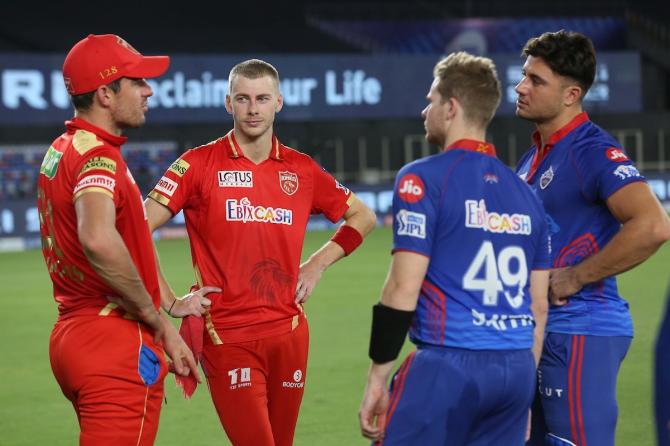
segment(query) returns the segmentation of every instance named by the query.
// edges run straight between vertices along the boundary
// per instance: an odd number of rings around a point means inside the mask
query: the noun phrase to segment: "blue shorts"
[[[479,351],[453,348],[433,347],[420,347],[417,352],[410,354],[393,378],[391,385],[391,397],[383,446],[408,445],[508,446],[523,445],[528,417],[528,411],[533,398],[535,386],[535,366],[531,350]]]
[[[546,338],[538,370],[538,391],[533,407],[531,439],[527,444],[534,446],[557,444],[546,439],[548,434],[554,439],[559,438],[565,440],[567,444],[595,446],[613,446],[618,412],[616,397],[616,382],[619,369],[633,338],[627,337],[579,335],[556,333],[549,333]]]
[[[655,391],[654,395],[655,405],[655,414],[657,430],[657,436],[658,446],[670,446],[670,296],[669,299],[669,304],[657,338],[655,357]]]

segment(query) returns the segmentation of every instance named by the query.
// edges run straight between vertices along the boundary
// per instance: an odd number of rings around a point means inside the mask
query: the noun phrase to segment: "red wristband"
[[[345,256],[347,256],[357,248],[362,242],[363,238],[359,231],[352,227],[347,225],[343,225],[342,224],[330,240],[334,242],[341,246],[345,252]]]

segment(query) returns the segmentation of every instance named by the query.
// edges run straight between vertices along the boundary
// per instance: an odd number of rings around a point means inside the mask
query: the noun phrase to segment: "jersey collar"
[[[230,130],[224,137],[227,142],[228,142],[227,147],[228,154],[230,158],[237,158],[244,157],[244,154],[237,142],[234,135],[234,131]],[[273,133],[272,140],[272,148],[270,154],[270,158],[280,161],[283,161],[283,148],[276,137]]]
[[[114,146],[119,147],[127,141],[128,137],[114,135],[100,128],[81,118],[75,117],[73,119],[65,122],[66,129],[73,134],[77,130],[84,130],[93,133]]]
[[[527,181],[530,182],[542,161],[557,143],[575,129],[590,120],[586,112],[582,112],[577,115],[567,124],[552,134],[548,142],[542,147],[541,134],[537,130],[532,133],[532,140],[535,146],[535,150],[527,178]],[[542,157],[539,156],[541,146],[542,148]]]
[[[496,150],[494,146],[489,143],[471,139],[461,139],[456,141],[443,150],[446,151],[453,149],[461,149],[475,152],[484,154],[489,156],[496,157]]]

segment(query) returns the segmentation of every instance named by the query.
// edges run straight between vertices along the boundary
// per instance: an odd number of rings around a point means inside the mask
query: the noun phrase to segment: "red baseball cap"
[[[167,70],[170,61],[168,56],[143,56],[119,36],[111,34],[99,35],[90,35],[75,44],[66,57],[63,66],[63,78],[69,95],[77,95],[94,91],[100,86],[108,84],[122,77],[137,78],[151,78],[160,76]]]

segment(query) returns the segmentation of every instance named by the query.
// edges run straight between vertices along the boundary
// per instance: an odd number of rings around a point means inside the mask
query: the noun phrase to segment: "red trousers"
[[[295,330],[282,335],[254,341],[216,345],[206,342],[203,353],[204,359],[203,363],[214,404],[227,436],[235,446],[292,446],[294,433],[304,389],[309,341],[309,334],[306,319],[302,318]]]
[[[153,444],[157,431],[163,395],[163,380],[167,372],[163,349],[153,343],[153,337],[143,324],[113,316],[81,316],[57,322],[52,332],[50,342],[50,357],[53,372],[64,394],[72,403],[77,414],[80,426],[80,446],[148,446]]]

